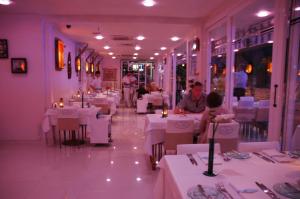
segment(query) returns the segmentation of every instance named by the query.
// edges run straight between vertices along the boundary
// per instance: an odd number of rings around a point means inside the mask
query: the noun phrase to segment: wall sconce
[[[95,70],[94,65],[94,63],[91,63],[90,66],[91,67],[90,71],[93,75],[94,72],[94,68]]]
[[[63,98],[60,98],[59,105],[60,108],[63,108],[64,107],[64,103]]]
[[[250,64],[249,63],[246,67],[245,72],[249,74],[252,73],[253,69],[253,66]]]
[[[89,63],[87,61],[85,67],[86,73],[89,73]]]
[[[78,76],[78,72],[81,71],[81,58],[80,57],[76,57],[75,60],[75,70]]]

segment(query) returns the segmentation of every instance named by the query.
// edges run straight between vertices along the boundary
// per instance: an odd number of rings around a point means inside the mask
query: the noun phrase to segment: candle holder
[[[211,177],[215,177],[216,175],[216,173],[215,175],[213,171],[214,155],[214,151],[215,139],[215,135],[218,125],[218,123],[214,120],[212,120],[213,124],[213,132],[212,136],[209,140],[209,148],[208,165],[208,170],[202,173],[205,175]]]
[[[60,108],[63,108],[64,107],[64,103],[63,98],[60,98],[59,105]]]

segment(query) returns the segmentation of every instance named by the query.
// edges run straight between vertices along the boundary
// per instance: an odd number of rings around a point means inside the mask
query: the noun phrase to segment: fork
[[[227,198],[234,199],[231,195],[225,188],[224,184],[222,183],[217,183],[216,186],[217,190],[224,194],[225,197]]]

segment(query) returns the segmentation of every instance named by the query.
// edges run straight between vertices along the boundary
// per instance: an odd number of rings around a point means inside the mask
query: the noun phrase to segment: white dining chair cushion
[[[245,142],[239,143],[238,148],[239,151],[242,152],[258,152],[264,150],[271,149],[275,149],[279,150],[279,143],[276,141],[270,141],[268,142]]]
[[[182,120],[167,120],[167,124],[166,133],[190,133],[194,132],[194,120],[186,119]]]
[[[177,155],[188,154],[193,154],[199,152],[208,152],[209,150],[209,144],[180,144],[178,145],[177,146]],[[220,145],[219,143],[215,143],[215,150],[214,148],[215,153],[220,153]]]
[[[229,123],[219,123],[215,133],[215,138],[226,139],[235,139],[239,138],[239,123],[233,121]],[[210,123],[208,129],[208,138],[212,138],[213,132],[213,123]]]

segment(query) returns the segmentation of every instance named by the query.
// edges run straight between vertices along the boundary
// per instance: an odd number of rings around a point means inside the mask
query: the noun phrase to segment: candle
[[[59,105],[60,108],[63,108],[64,107],[64,103],[63,98],[60,98]]]

